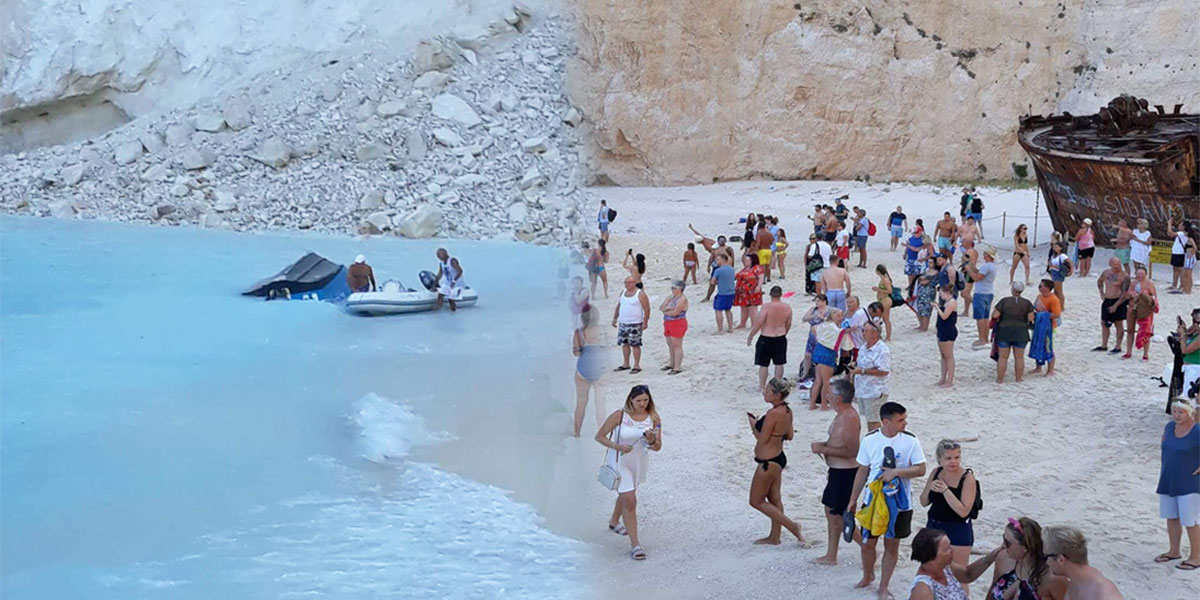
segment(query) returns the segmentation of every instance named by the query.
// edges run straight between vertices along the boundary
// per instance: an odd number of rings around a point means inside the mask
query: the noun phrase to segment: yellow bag
[[[887,531],[890,518],[890,514],[885,497],[882,492],[883,483],[881,479],[877,479],[868,485],[871,496],[871,500],[869,504],[861,508],[855,515],[856,520],[860,526],[868,530],[870,537],[882,537]]]

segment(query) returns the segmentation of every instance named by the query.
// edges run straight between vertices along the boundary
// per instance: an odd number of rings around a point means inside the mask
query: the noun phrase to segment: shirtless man
[[[1097,285],[1102,301],[1100,313],[1102,329],[1102,344],[1092,349],[1095,353],[1107,351],[1111,354],[1120,354],[1125,331],[1125,322],[1127,318],[1128,294],[1131,280],[1122,267],[1118,257],[1114,256],[1109,259],[1109,268],[1101,273],[1097,281]],[[1112,350],[1107,349],[1110,335],[1110,327],[1115,324],[1116,328],[1116,339]]]
[[[444,248],[440,248],[435,252],[439,262],[439,269],[435,278],[440,284],[434,310],[440,310],[444,299],[449,301],[451,312],[456,312],[456,302],[460,297],[465,285],[462,280],[463,270],[457,258],[451,257]]]
[[[836,414],[829,429],[827,441],[811,443],[812,453],[823,456],[828,466],[827,483],[822,496],[822,503],[827,523],[828,545],[826,554],[813,560],[819,565],[836,565],[839,544],[844,523],[842,512],[849,503],[849,497],[853,487],[858,465],[856,459],[860,443],[861,424],[859,415],[853,404],[855,393],[853,384],[844,378],[832,382],[829,395]]]
[[[1064,600],[1123,600],[1123,596],[1116,586],[1097,569],[1088,564],[1087,541],[1082,531],[1074,527],[1066,526],[1049,526],[1044,529],[1044,551],[1050,571],[1055,575],[1069,579],[1069,583]]]
[[[936,246],[938,251],[950,251],[958,229],[957,225],[949,212],[944,212],[943,218],[935,224],[936,240]]]
[[[1150,339],[1153,333],[1153,317],[1158,305],[1156,285],[1147,275],[1147,268],[1139,264],[1127,292],[1128,304],[1128,324],[1126,340],[1126,352],[1121,358],[1126,359],[1132,358],[1132,351],[1135,347],[1144,350],[1143,361],[1148,361],[1148,356],[1150,345]]]
[[[1131,274],[1130,269],[1130,264],[1131,250],[1130,241],[1132,237],[1132,230],[1124,219],[1119,219],[1117,223],[1117,233],[1113,240],[1115,254],[1127,275]]]
[[[770,231],[765,220],[758,225],[758,229],[752,244],[750,250],[758,255],[759,263],[764,268],[765,281],[770,281],[771,265],[774,246],[774,237]]]
[[[356,257],[354,263],[347,269],[347,282],[352,292],[367,292],[376,290],[376,282],[371,267],[365,261],[365,256],[360,254]]]
[[[959,246],[965,245],[967,241],[975,244],[980,238],[980,232],[973,216],[968,216],[962,226],[958,230]]]
[[[958,271],[960,275],[964,276],[964,288],[961,293],[962,301],[964,305],[962,313],[962,316],[969,316],[969,312],[972,306],[972,295],[975,281],[970,275],[970,270],[974,269],[978,260],[978,254],[973,240],[967,239],[963,241],[963,256]]]
[[[821,284],[828,300],[828,304],[831,308],[846,309],[846,298],[852,292],[849,274],[844,267],[844,260],[832,257],[831,262],[823,271],[821,277]]]
[[[762,331],[755,347],[754,364],[759,367],[760,392],[765,389],[769,366],[773,363],[775,367],[775,378],[782,380],[784,376],[784,365],[786,364],[787,340],[786,336],[792,324],[793,312],[791,306],[782,301],[782,288],[777,285],[770,289],[770,301],[762,307],[747,337],[747,347],[751,344],[755,334]]]
[[[826,210],[826,216],[824,226],[824,240],[828,243],[833,243],[837,236],[839,221],[834,212],[830,210]]]

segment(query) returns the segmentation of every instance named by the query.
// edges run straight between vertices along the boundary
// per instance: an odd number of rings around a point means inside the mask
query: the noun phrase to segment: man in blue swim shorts
[[[718,266],[712,270],[711,281],[715,283],[717,293],[713,298],[713,306],[718,332],[733,333],[732,307],[735,294],[735,283],[736,273],[731,265],[729,256],[724,253],[715,254]],[[727,328],[723,330],[722,317],[724,317]]]

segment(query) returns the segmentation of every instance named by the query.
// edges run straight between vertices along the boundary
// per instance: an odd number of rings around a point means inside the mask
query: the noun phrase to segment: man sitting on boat
[[[439,248],[436,253],[437,257],[440,262],[439,269],[435,278],[439,283],[438,295],[435,306],[435,310],[440,310],[444,298],[448,301],[452,312],[456,310],[456,301],[460,299],[465,285],[462,279],[463,270],[457,258],[451,257],[444,248]]]
[[[353,292],[367,292],[376,290],[376,281],[374,277],[372,268],[366,263],[364,255],[361,254],[356,257],[354,262],[349,268],[347,272],[347,283]]]

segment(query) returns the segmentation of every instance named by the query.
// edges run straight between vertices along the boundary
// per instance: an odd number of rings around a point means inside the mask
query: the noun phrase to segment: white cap
[[[356,264],[360,264],[365,263],[365,256],[361,254],[357,255],[354,261]]]
[[[1087,225],[1091,225],[1093,223],[1091,218],[1085,218],[1083,221],[1083,223]]]

